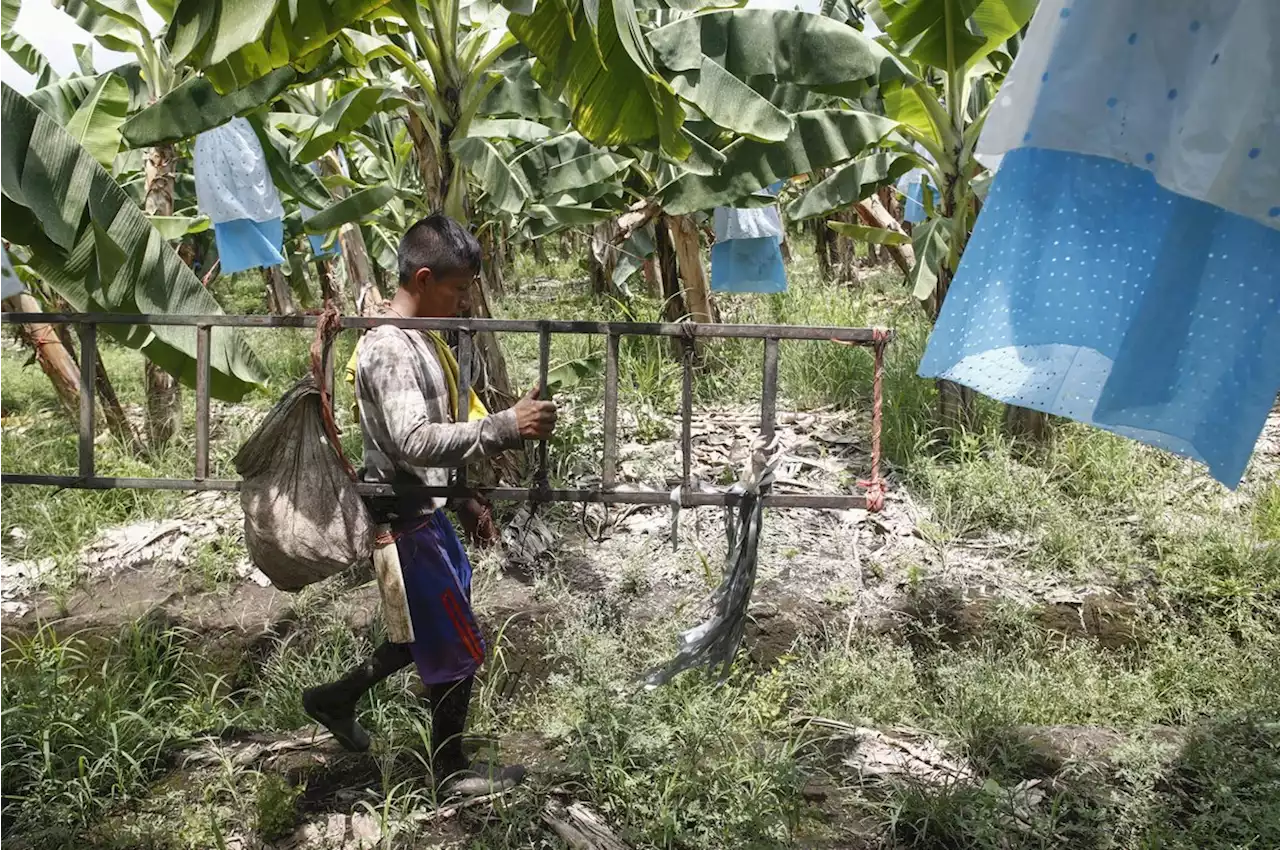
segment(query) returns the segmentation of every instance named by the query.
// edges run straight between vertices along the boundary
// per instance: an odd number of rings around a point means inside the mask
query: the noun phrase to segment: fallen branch
[[[541,816],[544,823],[559,837],[574,850],[629,850],[629,846],[616,837],[600,817],[584,804],[576,802],[566,807],[554,800],[548,802]]]

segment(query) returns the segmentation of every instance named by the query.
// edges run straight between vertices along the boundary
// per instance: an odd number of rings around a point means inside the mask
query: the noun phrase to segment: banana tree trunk
[[[671,233],[674,243],[687,318],[696,323],[710,323],[716,321],[716,313],[710,293],[702,256],[699,231],[692,217],[688,215],[669,216]]]
[[[315,261],[315,265],[320,285],[322,301],[339,303],[338,296],[341,291],[335,263],[332,259],[320,259]]]
[[[442,179],[441,165],[428,131],[418,114],[413,110],[408,111],[408,129],[413,142],[420,177],[425,193],[428,210],[437,211],[443,209],[444,191],[443,187],[448,185]]]
[[[491,226],[483,229],[479,237],[482,250],[482,267],[481,274],[486,277],[488,294],[497,297],[502,297],[505,291],[505,282],[503,270],[506,250],[504,240],[499,245],[496,228]]]
[[[363,235],[358,225],[353,223],[344,226],[340,232],[339,239],[345,264],[348,280],[352,282],[356,292],[356,310],[362,315],[368,315],[385,301],[385,295],[380,288],[374,266],[369,257]]]
[[[36,362],[49,378],[59,399],[73,419],[78,416],[80,372],[69,351],[52,325],[45,323],[14,326],[19,337],[33,352]],[[30,293],[23,292],[4,300],[4,311],[9,312],[39,313],[43,311],[38,301]]]
[[[181,419],[180,386],[177,380],[148,360],[145,365],[144,379],[146,398],[148,444],[154,450],[165,445],[179,428]],[[145,190],[144,209],[150,215],[169,216],[173,214],[175,150],[172,144],[154,146],[147,151],[145,163]]]
[[[645,258],[643,262],[643,273],[647,295],[653,298],[661,298],[661,282],[658,274],[657,263],[654,257],[650,256]]]
[[[614,218],[595,224],[593,228],[587,257],[590,283],[592,295],[597,298],[614,297],[626,297],[625,293],[615,286],[613,278],[617,267],[619,256],[618,248],[615,242],[618,232],[618,225]]]
[[[857,206],[857,210],[864,223],[870,226],[905,234],[903,228],[876,197],[872,196],[860,202]],[[904,274],[908,274],[916,262],[912,246],[908,243],[896,246],[886,246],[891,258]]]
[[[336,260],[321,261],[317,267],[320,272],[323,298],[337,305],[340,310],[346,312],[354,308],[357,313],[364,313],[365,305],[374,306],[382,300],[376,297],[370,298],[370,291],[375,285],[363,239],[357,224],[347,223],[340,228],[338,238],[346,280],[355,292],[354,301],[349,294]],[[320,163],[321,173],[326,176],[336,176],[341,174],[337,150],[333,154],[322,157]],[[336,199],[341,200],[349,194],[346,188],[340,187],[335,190]]]
[[[133,427],[124,411],[108,375],[104,362],[99,357],[95,374],[95,388],[100,403],[100,408],[110,433],[119,439],[133,454],[141,454],[145,447],[140,437]],[[56,325],[56,331],[63,346],[69,354],[78,371],[79,361],[68,324]]]
[[[1035,444],[1041,444],[1045,442],[1049,435],[1050,418],[1046,413],[1014,405],[1007,405],[1005,409],[1004,424],[1006,432],[1009,436]]]
[[[78,422],[80,369],[67,325],[38,324],[15,326],[20,339],[31,348],[36,361],[50,379],[61,402],[74,419]],[[95,388],[101,404],[100,408],[109,431],[137,455],[144,446],[124,411],[107,373],[103,362],[99,359],[95,376]],[[38,313],[44,312],[38,300],[28,293],[21,293],[3,301],[4,311]]]
[[[295,315],[298,311],[292,295],[292,290],[279,265],[262,269],[266,288],[269,311],[274,315]],[[324,284],[322,279],[322,290]]]
[[[660,280],[660,292],[663,303],[663,319],[668,322],[678,322],[687,314],[678,276],[678,261],[667,217],[662,215],[655,223],[656,256]]]
[[[832,254],[832,278],[834,282],[847,286],[854,286],[861,283],[857,268],[857,243],[851,238],[827,229],[833,238],[830,243]],[[835,214],[836,220],[848,223],[855,223],[859,217],[856,210],[848,209]]]

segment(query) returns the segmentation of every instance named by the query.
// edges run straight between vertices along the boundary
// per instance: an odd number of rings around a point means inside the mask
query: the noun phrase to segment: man
[[[432,717],[432,766],[435,780],[454,794],[479,795],[509,787],[523,779],[523,768],[472,767],[463,753],[462,742],[474,676],[484,657],[485,645],[470,605],[471,568],[462,545],[443,511],[444,501],[406,494],[370,500],[376,521],[390,523],[402,570],[414,640],[407,644],[383,642],[368,659],[335,682],[303,692],[304,709],[350,751],[367,751],[371,741],[354,716],[360,696],[413,661],[422,679]],[[363,481],[404,486],[445,486],[448,470],[520,446],[525,439],[548,439],[556,423],[556,404],[538,400],[536,388],[507,411],[456,424],[457,365],[448,349],[424,333],[385,326],[373,329],[359,341],[355,388],[364,447]],[[384,315],[404,317],[453,317],[466,308],[469,290],[482,262],[478,241],[454,220],[438,213],[416,222],[403,236],[398,250],[399,288]]]

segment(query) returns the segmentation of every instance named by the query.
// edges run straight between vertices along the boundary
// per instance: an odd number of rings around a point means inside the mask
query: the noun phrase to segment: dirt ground
[[[980,633],[992,612],[1005,602],[1031,608],[1046,631],[1118,647],[1143,638],[1135,615],[1145,588],[1141,579],[1117,588],[1104,576],[1057,575],[1019,566],[1019,539],[995,535],[944,543],[929,540],[930,512],[891,475],[884,511],[768,510],[746,644],[750,661],[767,668],[802,638],[837,639],[858,629],[888,632],[909,639],[911,630],[927,626],[956,641]],[[41,591],[44,563],[3,563],[4,643],[44,625],[65,633],[114,633],[123,624],[145,617],[193,631],[230,672],[265,655],[294,625],[296,597],[278,591],[243,555],[234,555],[213,588],[196,567],[197,553],[240,533],[241,514],[235,495],[207,493],[187,497],[174,517],[105,530],[84,552],[81,585],[63,602]],[[725,533],[720,509],[612,508],[575,506],[552,518],[553,544],[534,564],[513,564],[499,551],[477,556],[475,602],[491,633],[502,626],[517,687],[533,687],[553,671],[543,649],[549,603],[537,591],[542,582],[561,582],[580,605],[627,605],[629,617],[671,618],[692,626],[719,576],[725,553]],[[374,846],[381,836],[379,824],[365,812],[333,808],[378,774],[369,757],[346,755],[315,729],[291,737],[243,736],[185,754],[178,763],[185,782],[194,782],[219,757],[308,779],[307,795],[315,801],[304,824],[279,848],[354,848]],[[816,411],[780,414],[781,462],[777,492],[852,493],[869,471],[870,444],[866,421],[845,413]],[[981,783],[976,769],[949,754],[946,743],[909,730],[850,728],[833,731],[849,743],[846,762],[866,778],[906,773],[921,781]],[[694,420],[694,475],[700,481],[726,484],[748,459],[758,411],[738,408],[703,412]],[[1069,762],[1103,763],[1124,738],[1106,729],[1049,727],[1022,730],[1050,774]],[[674,439],[643,444],[625,438],[620,451],[622,485],[670,488],[679,476],[680,456]],[[357,630],[367,630],[377,619],[377,593],[367,570],[332,578],[314,603],[335,608]],[[536,741],[504,741],[504,749],[528,761],[554,791],[559,769],[554,755]],[[1259,445],[1259,465],[1271,475],[1280,466],[1280,416],[1273,415]],[[462,809],[446,807],[420,815],[420,829],[436,824],[445,842]],[[1021,795],[1013,810],[1044,798],[1039,779],[1030,779],[1010,792]],[[574,805],[552,793],[553,808]],[[825,800],[830,791],[814,789],[814,800]]]

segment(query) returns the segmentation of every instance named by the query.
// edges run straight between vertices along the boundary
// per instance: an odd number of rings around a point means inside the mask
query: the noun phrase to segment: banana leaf
[[[120,128],[125,119],[129,103],[129,93],[127,83],[117,75],[108,73],[99,77],[97,83],[65,125],[67,132],[105,168],[111,168],[121,146]]]
[[[140,9],[134,0],[53,0],[54,6],[63,10],[73,18],[81,28],[92,34],[97,41],[109,49],[122,52],[134,52],[151,41],[151,35]]]
[[[689,142],[678,132],[685,115],[671,86],[656,73],[648,59],[632,0],[616,0],[594,3],[540,0],[530,14],[511,13],[507,26],[537,59],[532,77],[550,96],[562,96],[571,109],[573,127],[592,143],[603,146],[655,142],[678,160],[689,156]]]
[[[248,120],[258,137],[263,149],[269,172],[277,189],[285,192],[296,200],[317,209],[327,207],[333,198],[319,176],[306,164],[295,161],[292,155],[293,146],[275,127],[265,122],[259,114],[249,115]]]
[[[165,36],[173,62],[203,70],[217,91],[224,94],[249,84],[273,71],[291,65],[302,73],[329,57],[331,44],[345,28],[379,10],[389,0],[292,0],[288,2],[263,2],[259,0],[179,0]]]
[[[293,155],[295,162],[309,163],[325,154],[357,128],[365,124],[374,113],[406,105],[407,101],[399,94],[388,87],[378,86],[365,86],[356,89],[333,102],[324,112],[301,136]]]
[[[377,211],[395,197],[396,189],[388,184],[364,189],[324,208],[303,222],[305,233],[318,235],[327,233],[349,222],[357,221]]]
[[[916,298],[922,301],[926,300],[934,294],[941,267],[950,247],[950,237],[948,229],[951,220],[941,218],[932,218],[913,229],[912,241],[915,258],[915,264],[907,275],[907,283]]]
[[[3,190],[3,208],[0,214],[4,238],[29,249],[29,266],[77,310],[134,314],[221,314],[221,307],[122,188],[55,120],[6,85],[0,86],[0,180]],[[131,327],[104,325],[103,330],[128,345],[141,349],[148,358],[189,385],[195,382],[196,329],[157,325]],[[211,392],[219,398],[235,401],[266,378],[266,371],[241,334],[228,328],[213,333],[211,355]]]
[[[885,152],[862,157],[844,165],[808,191],[799,199],[787,207],[788,219],[795,220],[828,215],[852,205],[868,197],[879,187],[894,182],[913,168],[918,163],[914,155],[892,152]]]
[[[911,60],[951,73],[970,67],[997,49],[1029,22],[1037,6],[1037,0],[871,0],[866,7],[872,18],[893,40]]]
[[[13,32],[6,32],[0,39],[0,46],[19,67],[41,80],[48,80],[57,77],[44,54],[22,36]]]
[[[494,69],[500,79],[481,104],[478,114],[500,118],[535,119],[559,131],[567,127],[571,116],[569,110],[564,103],[549,96],[534,80],[532,74],[533,62],[527,58],[502,63]]]
[[[291,68],[281,68],[228,95],[219,94],[207,78],[198,75],[186,81],[148,107],[129,117],[121,129],[125,141],[132,147],[137,148],[192,138],[200,133],[214,128],[237,116],[242,116],[272,101],[297,79],[297,73]]]
[[[473,137],[495,139],[511,139],[524,142],[536,142],[550,138],[554,133],[552,128],[544,124],[529,120],[514,118],[474,119],[468,128],[467,135]]]
[[[519,213],[531,198],[533,193],[519,170],[511,167],[493,145],[485,139],[472,136],[453,141],[450,146],[453,152],[483,188],[490,205],[504,212]]]
[[[795,126],[784,142],[772,144],[745,139],[736,140],[721,151],[726,160],[718,173],[710,176],[687,174],[678,177],[660,189],[658,195],[667,213],[675,215],[733,205],[739,200],[778,181],[837,165],[852,159],[895,129],[896,123],[884,117],[868,113],[837,109],[805,111],[792,116]]]
[[[6,35],[10,33],[17,20],[20,13],[21,0],[3,0],[0,3],[0,35]]]
[[[207,216],[201,215],[192,217],[184,216],[148,216],[150,223],[167,241],[175,241],[189,235],[207,231],[213,224]]]
[[[856,240],[872,244],[888,245],[893,246],[908,244],[912,241],[910,236],[905,233],[886,229],[836,221],[831,221],[826,224],[831,230]]]
[[[676,90],[715,122],[753,138],[781,142],[790,126],[779,117],[783,114],[769,98],[752,90],[751,86],[763,79],[775,84],[789,84],[854,98],[873,83],[903,77],[907,70],[883,47],[847,25],[813,14],[775,9],[731,9],[687,17],[661,27],[647,34],[657,63],[669,73]]]

